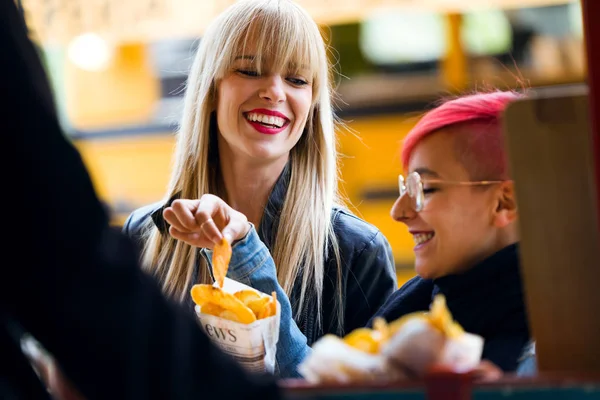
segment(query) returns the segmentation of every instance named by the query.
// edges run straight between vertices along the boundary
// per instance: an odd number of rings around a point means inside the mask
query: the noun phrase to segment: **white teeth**
[[[419,245],[433,238],[434,234],[435,233],[421,233],[417,234],[414,234],[413,237],[415,244]]]
[[[246,118],[250,121],[259,122],[263,124],[270,125],[280,128],[286,123],[285,119],[275,116],[268,116],[263,114],[253,113],[247,113]]]

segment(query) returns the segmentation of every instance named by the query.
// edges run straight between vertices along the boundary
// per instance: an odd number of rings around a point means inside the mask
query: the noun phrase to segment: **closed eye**
[[[257,71],[251,70],[237,69],[236,72],[241,74],[244,75],[252,77],[258,77],[259,75],[259,73]]]
[[[299,86],[303,86],[308,84],[308,82],[306,80],[298,78],[287,78],[287,81],[295,85]]]
[[[426,196],[428,194],[434,193],[440,189],[437,188],[423,188],[423,192]]]

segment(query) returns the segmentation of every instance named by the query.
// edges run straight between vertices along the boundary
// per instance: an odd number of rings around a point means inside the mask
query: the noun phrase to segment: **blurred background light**
[[[73,38],[69,44],[67,52],[69,58],[74,65],[83,70],[95,72],[105,70],[110,64],[114,56],[114,49],[105,39],[94,33],[84,33]]]

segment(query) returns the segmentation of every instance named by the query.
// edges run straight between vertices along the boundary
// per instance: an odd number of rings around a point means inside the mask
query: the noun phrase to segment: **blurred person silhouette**
[[[462,96],[445,102],[425,114],[405,138],[402,150],[402,161],[407,175],[399,177],[400,194],[391,211],[392,218],[406,225],[414,239],[415,268],[417,275],[392,295],[376,315],[390,321],[414,311],[428,310],[433,297],[440,292],[445,296],[449,310],[466,331],[482,336],[485,340],[482,357],[486,367],[495,366],[506,372],[514,372],[530,338],[523,286],[520,273],[519,240],[517,224],[518,215],[513,182],[509,174],[501,124],[502,113],[508,104],[521,98],[523,94],[511,91],[493,91]]]
[[[164,200],[135,210],[124,224],[124,231],[138,242],[143,250],[143,266],[160,281],[165,293],[175,301],[184,302],[193,313],[193,304],[189,292],[194,283],[213,283],[210,266],[210,248],[223,237],[235,242],[228,277],[270,293],[275,290],[282,305],[280,338],[277,348],[277,371],[280,377],[297,377],[296,367],[309,351],[312,343],[326,333],[343,334],[364,325],[397,287],[394,261],[389,242],[378,229],[352,214],[343,206],[339,195],[336,141],[336,120],[332,107],[331,69],[325,43],[317,25],[307,12],[292,0],[243,0],[236,2],[213,21],[201,40],[186,86],[183,115],[177,138],[173,170]],[[219,210],[228,207],[246,217],[250,224],[235,232],[226,224],[230,221]],[[254,252],[256,241],[264,242],[266,253]],[[264,263],[263,254],[272,255],[273,263]]]
[[[218,350],[203,333],[195,318],[179,305],[166,299],[157,283],[141,269],[130,239],[109,227],[107,215],[98,199],[89,176],[79,154],[63,134],[59,125],[48,81],[39,58],[13,1],[0,1],[0,45],[4,58],[0,64],[1,94],[4,98],[1,124],[3,147],[11,156],[2,157],[3,183],[11,195],[2,196],[3,221],[7,230],[2,250],[6,257],[13,253],[14,261],[5,260],[0,287],[0,399],[46,399],[50,397],[19,345],[23,331],[30,334],[44,346],[59,363],[65,375],[86,399],[168,399],[237,398],[275,399],[281,397],[276,383],[267,377],[246,374],[237,364]]]

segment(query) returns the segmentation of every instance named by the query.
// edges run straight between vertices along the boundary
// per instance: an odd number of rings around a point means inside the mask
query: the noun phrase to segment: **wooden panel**
[[[600,307],[600,269],[598,245],[599,241],[592,150],[591,146],[587,94],[561,94],[556,92],[543,97],[517,102],[508,108],[505,115],[505,132],[520,214],[523,271],[530,321],[537,346],[540,371],[568,371],[577,372],[600,371],[600,319],[597,314]]]

